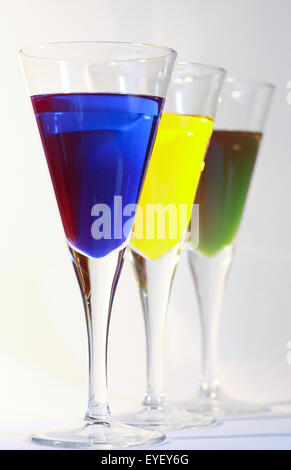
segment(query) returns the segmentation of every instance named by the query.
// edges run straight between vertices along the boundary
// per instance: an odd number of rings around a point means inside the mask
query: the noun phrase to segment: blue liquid
[[[76,250],[95,258],[103,257],[119,247],[125,242],[132,227],[131,215],[123,216],[119,208],[115,214],[116,220],[122,220],[122,227],[114,227],[114,196],[122,196],[122,206],[137,203],[151,152],[164,99],[156,97],[119,94],[83,94],[68,94],[38,95],[31,98],[55,192],[67,240]],[[100,217],[101,213],[97,217],[90,215],[94,204],[106,204],[111,210],[110,238],[94,239],[91,232],[93,222]],[[105,229],[101,224],[100,228],[108,238],[108,223]],[[123,234],[123,228],[127,221],[127,233]]]

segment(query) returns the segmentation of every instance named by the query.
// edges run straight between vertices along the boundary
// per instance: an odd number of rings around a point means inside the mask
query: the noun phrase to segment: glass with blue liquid
[[[85,418],[70,429],[51,431],[31,435],[32,440],[41,444],[62,447],[83,448],[90,447],[107,449],[164,442],[166,436],[158,431],[152,431],[125,425],[114,420],[110,413],[107,395],[107,343],[111,309],[123,261],[124,252],[133,228],[135,208],[142,188],[176,54],[172,49],[142,44],[103,42],[73,42],[69,43],[55,43],[27,47],[20,51],[21,58],[31,96],[31,100],[74,267],[82,294],[86,317],[89,349],[89,400]]]

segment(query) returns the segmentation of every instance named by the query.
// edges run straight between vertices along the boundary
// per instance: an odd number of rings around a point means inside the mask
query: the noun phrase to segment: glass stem
[[[189,250],[188,255],[189,262],[196,288],[201,322],[202,340],[202,371],[200,385],[200,392],[201,396],[213,398],[217,398],[219,391],[219,379],[217,371],[218,347],[218,338],[221,309],[225,287],[232,262],[234,247],[230,245],[214,256],[209,257],[202,254],[197,251]]]
[[[86,414],[86,419],[97,420],[103,420],[110,412],[108,403],[107,380],[107,347],[110,318],[113,300],[119,276],[121,271],[125,249],[114,252],[102,258],[97,259],[88,257],[70,248],[73,263],[81,291],[85,310],[88,337],[89,359],[89,395],[88,406]]]
[[[162,406],[164,401],[163,382],[163,360],[166,318],[170,294],[173,280],[180,255],[180,247],[178,246],[160,258],[155,260],[150,260],[131,250],[133,263],[140,294],[143,310],[146,335],[147,361],[147,388],[143,403],[146,406],[154,408]]]

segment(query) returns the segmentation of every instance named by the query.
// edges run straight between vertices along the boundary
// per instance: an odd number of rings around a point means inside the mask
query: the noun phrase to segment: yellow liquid
[[[201,172],[204,165],[204,158],[212,131],[213,121],[209,116],[195,116],[164,113],[162,116],[140,199],[139,204],[141,211],[136,214],[134,230],[131,241],[131,246],[142,255],[153,260],[161,257],[179,243],[187,227],[191,217],[191,211]],[[147,209],[148,205],[156,205],[161,203],[165,209],[171,205],[166,217],[166,223],[163,230],[159,230],[158,217],[155,216],[155,223],[153,228],[153,220],[149,215],[153,209]],[[164,213],[160,213],[161,220]],[[180,205],[184,205],[182,211]]]

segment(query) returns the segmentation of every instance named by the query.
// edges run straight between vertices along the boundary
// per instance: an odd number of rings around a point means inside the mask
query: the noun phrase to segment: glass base
[[[282,415],[286,416],[287,415],[291,415],[291,401],[287,400],[289,401],[273,402],[268,403],[268,405],[270,412],[274,415],[280,416]]]
[[[183,406],[188,412],[197,413],[197,412],[212,415],[216,417],[220,416],[249,414],[265,412],[269,410],[263,405],[259,404],[240,401],[232,398],[222,393],[220,393],[214,397],[197,395],[192,401],[183,404]]]
[[[166,436],[162,433],[158,431],[153,431],[145,430],[123,424],[117,421],[106,418],[104,421],[86,420],[86,419],[67,429],[62,429],[34,434],[31,436],[31,440],[36,443],[44,445],[62,448],[82,448],[105,449],[123,448],[133,446],[149,445],[162,443],[166,441]]]
[[[211,416],[206,416],[196,413],[189,412],[184,409],[169,405],[165,405],[153,407],[153,406],[142,405],[134,412],[127,414],[120,415],[118,418],[128,425],[152,429],[165,430],[172,430],[187,427],[198,427],[209,426],[215,424],[215,419]]]

